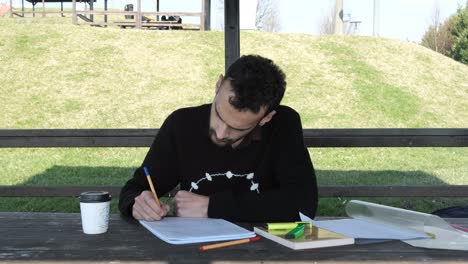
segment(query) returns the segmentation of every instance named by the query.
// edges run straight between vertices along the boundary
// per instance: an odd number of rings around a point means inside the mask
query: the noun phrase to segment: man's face
[[[240,111],[232,106],[229,102],[229,98],[234,97],[229,80],[222,82],[218,81],[217,88],[217,92],[211,107],[210,118],[210,124],[209,135],[212,142],[219,146],[231,146],[234,148],[240,144],[246,135],[258,126],[263,124],[269,121],[264,122],[265,113],[265,109],[261,109],[258,114],[250,111]]]

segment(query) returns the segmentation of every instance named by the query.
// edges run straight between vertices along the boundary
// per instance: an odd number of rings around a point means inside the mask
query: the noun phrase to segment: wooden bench
[[[468,128],[451,128],[449,129],[304,129],[303,132],[305,145],[309,148],[332,148],[399,147],[468,147]],[[0,131],[0,148],[29,148],[70,147],[149,147],[159,129],[19,129],[5,129]],[[459,197],[468,197],[468,185],[449,185],[445,186],[327,186],[319,187],[319,195],[323,197]],[[64,197],[77,196],[80,192],[88,190],[93,186],[0,186],[0,197]],[[109,190],[115,198],[119,195],[121,186],[99,186],[99,189]]]
[[[165,29],[172,30],[176,29],[193,30],[200,30],[200,26],[196,24],[179,23],[176,21],[148,21],[144,20],[146,21],[142,21],[141,26],[142,28]],[[128,28],[126,27],[132,28],[136,27],[136,22],[117,21],[113,24],[122,28]]]

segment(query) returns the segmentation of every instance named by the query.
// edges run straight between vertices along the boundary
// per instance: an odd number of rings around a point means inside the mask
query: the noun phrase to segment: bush
[[[428,28],[421,41],[421,45],[431,49],[442,54],[450,57],[465,64],[468,64],[468,7],[463,8],[458,8],[457,13],[444,21],[437,29],[432,25]]]
[[[452,49],[451,57],[458,61],[468,65],[468,7],[458,9],[457,14],[455,18],[455,22],[452,30],[452,34],[454,38],[454,43]]]
[[[422,45],[435,51],[447,56],[450,56],[452,52],[452,48],[454,43],[454,38],[452,32],[456,18],[457,17],[453,16],[448,18],[444,23],[440,25],[437,31],[437,33],[433,25],[431,25],[424,35],[421,42]]]

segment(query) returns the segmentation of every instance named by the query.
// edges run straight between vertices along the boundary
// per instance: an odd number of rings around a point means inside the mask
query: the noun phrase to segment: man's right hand
[[[138,220],[155,221],[161,220],[165,216],[166,216],[169,211],[169,205],[160,202],[161,207],[157,205],[155,201],[151,191],[143,191],[139,196],[135,197],[135,202],[132,209],[132,214],[134,218]]]

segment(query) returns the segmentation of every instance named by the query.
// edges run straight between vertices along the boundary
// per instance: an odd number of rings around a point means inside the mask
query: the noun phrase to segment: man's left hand
[[[183,217],[208,217],[208,213],[209,197],[192,193],[187,191],[178,191],[173,200],[175,207],[175,212],[176,216]]]

